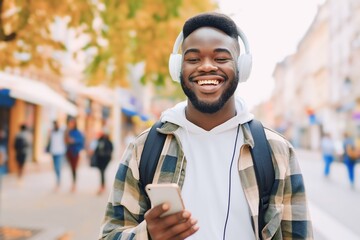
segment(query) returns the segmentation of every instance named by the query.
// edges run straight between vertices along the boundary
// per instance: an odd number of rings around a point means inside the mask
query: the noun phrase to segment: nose
[[[210,72],[218,70],[218,68],[211,60],[207,59],[203,61],[198,68],[199,71],[208,72]]]

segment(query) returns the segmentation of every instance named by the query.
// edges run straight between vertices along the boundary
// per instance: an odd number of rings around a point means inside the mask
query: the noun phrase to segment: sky
[[[249,79],[245,83],[241,83],[238,88],[238,93],[247,103],[250,109],[260,103],[267,100],[271,95],[274,84],[272,74],[277,63],[282,61],[285,57],[294,53],[299,43],[312,23],[317,12],[318,7],[326,1],[324,0],[235,0],[218,0],[221,11],[231,16],[247,37],[252,55],[253,61],[252,71]]]

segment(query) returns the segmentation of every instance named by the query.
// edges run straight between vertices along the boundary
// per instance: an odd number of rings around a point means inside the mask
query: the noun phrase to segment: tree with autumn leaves
[[[142,82],[152,82],[158,85],[162,85],[169,76],[168,71],[168,60],[175,40],[185,20],[193,14],[216,9],[216,4],[211,0],[194,1],[190,0],[65,0],[60,1],[42,0],[0,0],[0,69],[11,68],[25,68],[30,67],[49,68],[61,75],[61,65],[58,60],[53,54],[60,51],[67,51],[64,41],[54,38],[54,25],[58,19],[66,19],[66,25],[68,29],[75,29],[77,35],[84,35],[88,37],[81,48],[73,54],[75,59],[77,54],[90,52],[84,72],[89,85],[105,83],[110,86],[118,86],[125,87],[129,86],[128,71],[128,65],[145,62],[145,72],[142,78]]]

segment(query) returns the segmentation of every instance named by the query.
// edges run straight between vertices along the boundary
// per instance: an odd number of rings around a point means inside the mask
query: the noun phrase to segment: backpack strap
[[[164,124],[160,121],[157,121],[151,128],[145,141],[144,147],[140,159],[139,174],[140,172],[139,179],[141,185],[140,188],[144,190],[146,185],[152,182],[156,169],[161,152],[167,135],[159,133],[156,129],[161,127]]]
[[[258,184],[260,201],[259,204],[259,236],[261,240],[261,231],[265,225],[264,216],[265,212],[268,208],[271,191],[275,178],[275,174],[273,165],[271,155],[269,144],[266,137],[263,126],[260,121],[254,119],[248,123],[254,140],[254,146],[251,150],[251,154],[253,159],[256,177]]]
[[[254,140],[254,147],[250,151],[254,162],[254,166],[256,177],[258,184],[260,201],[259,202],[259,236],[261,240],[261,231],[265,225],[264,216],[266,209],[268,208],[271,191],[275,177],[274,169],[271,156],[270,149],[263,127],[260,121],[254,119],[248,123]],[[166,137],[166,135],[159,133],[156,129],[161,127],[164,124],[158,120],[151,128],[145,141],[143,152],[141,154],[139,170],[140,174],[140,188],[146,196],[145,187],[148,184],[152,182],[158,162]]]

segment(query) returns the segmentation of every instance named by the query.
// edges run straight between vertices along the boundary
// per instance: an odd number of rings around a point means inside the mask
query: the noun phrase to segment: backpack
[[[267,210],[269,203],[271,191],[275,178],[274,168],[273,166],[270,149],[268,142],[266,138],[263,126],[260,121],[254,119],[248,123],[254,140],[254,147],[250,150],[254,163],[255,174],[257,179],[260,199],[259,204],[259,236],[261,240],[261,231],[265,225],[264,216],[266,210]],[[140,174],[140,187],[146,193],[144,189],[146,185],[152,182],[158,162],[166,137],[166,135],[159,133],[156,129],[161,127],[163,123],[158,120],[151,128],[144,145],[143,151],[141,155],[139,168]]]
[[[112,143],[109,140],[101,138],[98,141],[97,146],[95,150],[95,155],[98,157],[103,158],[107,158],[111,157],[113,149]]]

